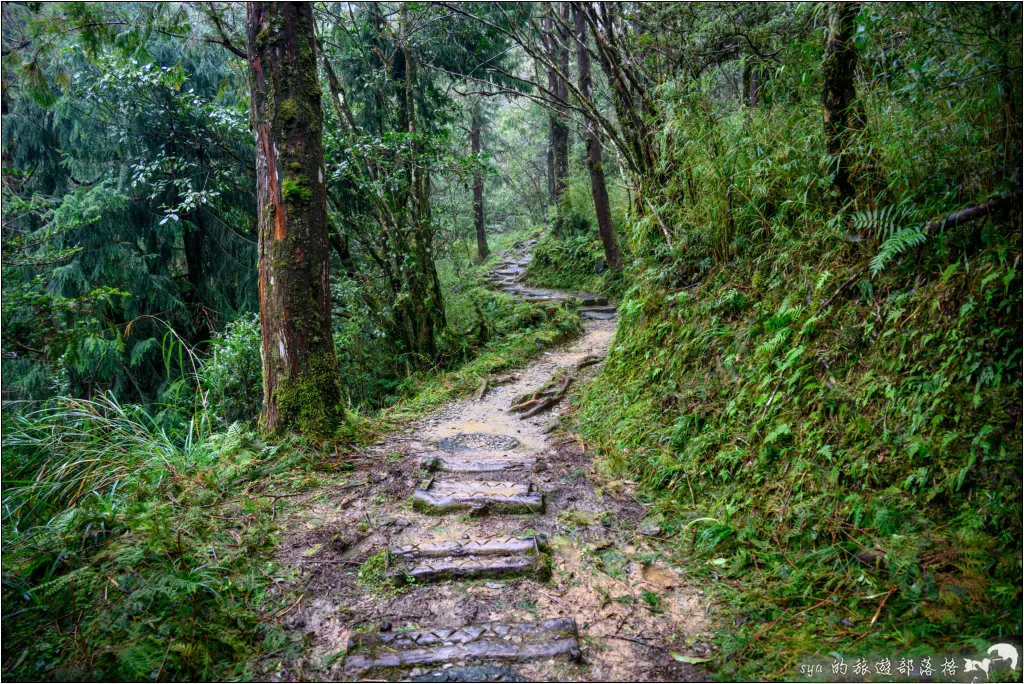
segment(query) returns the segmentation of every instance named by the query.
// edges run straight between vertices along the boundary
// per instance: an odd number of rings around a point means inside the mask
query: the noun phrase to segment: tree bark
[[[401,60],[404,82],[402,114],[403,123],[412,140],[412,159],[406,166],[410,190],[404,219],[409,221],[409,243],[397,245],[395,256],[399,261],[397,271],[404,274],[404,285],[407,295],[397,308],[396,315],[404,329],[405,341],[414,366],[423,367],[433,363],[437,356],[436,333],[446,327],[445,310],[433,256],[433,234],[430,218],[430,177],[415,158],[420,150],[416,141],[417,125],[415,100],[416,84],[416,64],[411,37],[408,6],[404,2],[400,6],[401,38]]]
[[[855,26],[855,19],[860,10],[860,2],[835,2],[831,9],[823,65],[823,92],[822,96],[824,129],[826,140],[826,148],[833,166],[834,177],[833,184],[839,196],[840,203],[844,204],[855,196],[856,189],[850,177],[851,156],[847,150],[851,133],[862,128],[864,124],[863,117],[857,110],[854,78],[857,61],[857,51],[852,39]]]
[[[607,267],[615,271],[622,269],[622,257],[611,216],[609,199],[603,165],[601,142],[595,121],[590,117],[585,117],[587,162],[599,231],[604,248]],[[578,8],[574,8],[573,13],[577,43],[576,47],[578,68],[579,89],[584,98],[591,99],[593,89],[590,57],[587,46],[586,22]]]
[[[564,106],[568,96],[568,87],[555,69],[549,67],[548,72],[549,90],[558,97],[549,114],[549,137],[550,141],[549,164],[551,176],[549,187],[552,198],[556,201],[561,197],[565,189],[565,180],[568,174],[568,153],[569,131],[567,123],[568,113]],[[549,13],[544,19],[545,39],[550,59],[553,63],[557,63],[564,73],[567,69],[569,56],[565,41],[556,38],[552,17]]]
[[[314,23],[311,3],[250,2],[247,14],[247,47],[251,96],[251,126],[256,136],[257,204],[259,239],[259,280],[261,312],[264,406],[260,425],[270,433],[293,429],[312,436],[326,437],[334,434],[345,417],[332,335],[328,261],[328,231],[323,161],[321,93],[315,59]]]
[[[485,228],[485,219],[483,197],[484,192],[482,172],[478,166],[474,171],[473,182],[473,203],[478,251],[478,255],[481,261],[485,260],[489,253]],[[481,129],[480,104],[476,103],[471,120],[471,152],[475,157],[481,153]]]
[[[186,296],[192,318],[192,332],[190,340],[195,347],[205,349],[205,343],[212,331],[208,318],[204,327],[205,306],[202,288],[205,275],[203,267],[206,231],[201,208],[197,208],[185,217],[183,239],[183,243],[189,287],[189,291]]]

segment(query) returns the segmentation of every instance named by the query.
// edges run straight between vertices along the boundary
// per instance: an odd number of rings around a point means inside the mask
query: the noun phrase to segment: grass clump
[[[533,256],[527,267],[525,277],[527,282],[538,287],[573,290],[616,297],[621,294],[625,283],[620,275],[605,269],[599,274],[596,267],[604,256],[603,247],[595,229],[585,224],[583,229],[569,231],[553,229],[542,236],[533,250]]]
[[[206,434],[193,424],[187,435],[167,435],[144,411],[101,398],[93,400],[62,400],[40,411],[4,416],[3,617],[5,677],[16,679],[85,679],[116,680],[253,678],[256,661],[265,654],[293,652],[295,646],[268,617],[287,610],[294,598],[272,559],[279,532],[274,520],[299,500],[274,495],[316,489],[331,480],[318,469],[318,457],[295,438],[272,446],[236,425],[217,435]]]

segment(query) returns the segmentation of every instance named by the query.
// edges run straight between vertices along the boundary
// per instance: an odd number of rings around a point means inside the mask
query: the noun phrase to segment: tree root
[[[520,419],[529,418],[553,407],[563,398],[569,386],[576,377],[572,374],[566,374],[556,388],[543,389],[543,387],[530,394],[521,395],[514,400],[513,405],[507,410],[511,412],[524,412]],[[551,383],[545,383],[545,387]]]

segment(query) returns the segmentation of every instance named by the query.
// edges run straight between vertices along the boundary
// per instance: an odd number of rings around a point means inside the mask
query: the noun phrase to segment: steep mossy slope
[[[1021,336],[1020,213],[1014,217],[976,223],[942,233],[941,249],[928,246],[907,254],[897,269],[872,276],[853,246],[822,253],[794,240],[788,248],[713,268],[693,286],[671,288],[654,281],[653,269],[644,269],[621,305],[619,332],[604,371],[579,399],[579,431],[603,456],[610,472],[631,474],[655,507],[652,515],[673,538],[689,572],[714,578],[730,601],[720,639],[727,673],[766,676],[765,665],[785,671],[800,658],[832,649],[888,652],[989,639],[1019,631],[1021,620]],[[783,614],[770,639],[751,639]]]

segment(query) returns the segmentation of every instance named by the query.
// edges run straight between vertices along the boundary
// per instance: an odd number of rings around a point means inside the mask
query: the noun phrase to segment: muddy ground
[[[682,570],[657,563],[657,528],[642,525],[646,509],[633,498],[631,483],[603,478],[579,442],[552,423],[567,408],[563,402],[551,411],[526,420],[506,411],[514,397],[539,387],[559,371],[571,370],[582,358],[606,353],[614,335],[616,320],[586,320],[583,336],[543,355],[514,373],[515,381],[491,388],[479,402],[475,396],[456,401],[363,452],[351,481],[359,484],[312,502],[288,520],[278,560],[296,569],[289,582],[303,597],[281,620],[287,630],[303,635],[303,655],[268,677],[277,680],[343,680],[344,653],[351,630],[451,627],[494,621],[521,622],[564,616],[577,620],[583,657],[580,663],[536,662],[489,673],[484,679],[520,679],[524,681],[704,681],[702,672],[671,657],[671,652],[697,658],[707,654],[707,601],[700,587],[688,583]],[[502,480],[530,481],[545,492],[546,508],[542,514],[427,515],[411,509],[410,494],[428,475],[419,469],[419,458],[436,450],[438,440],[476,433],[513,436],[520,444],[502,453],[537,455],[547,466],[542,472],[500,476]],[[533,578],[457,580],[410,586],[396,595],[373,594],[358,583],[359,564],[390,545],[434,538],[523,533],[546,534],[552,562],[552,577],[546,583]],[[602,368],[599,364],[577,372],[582,384]]]

